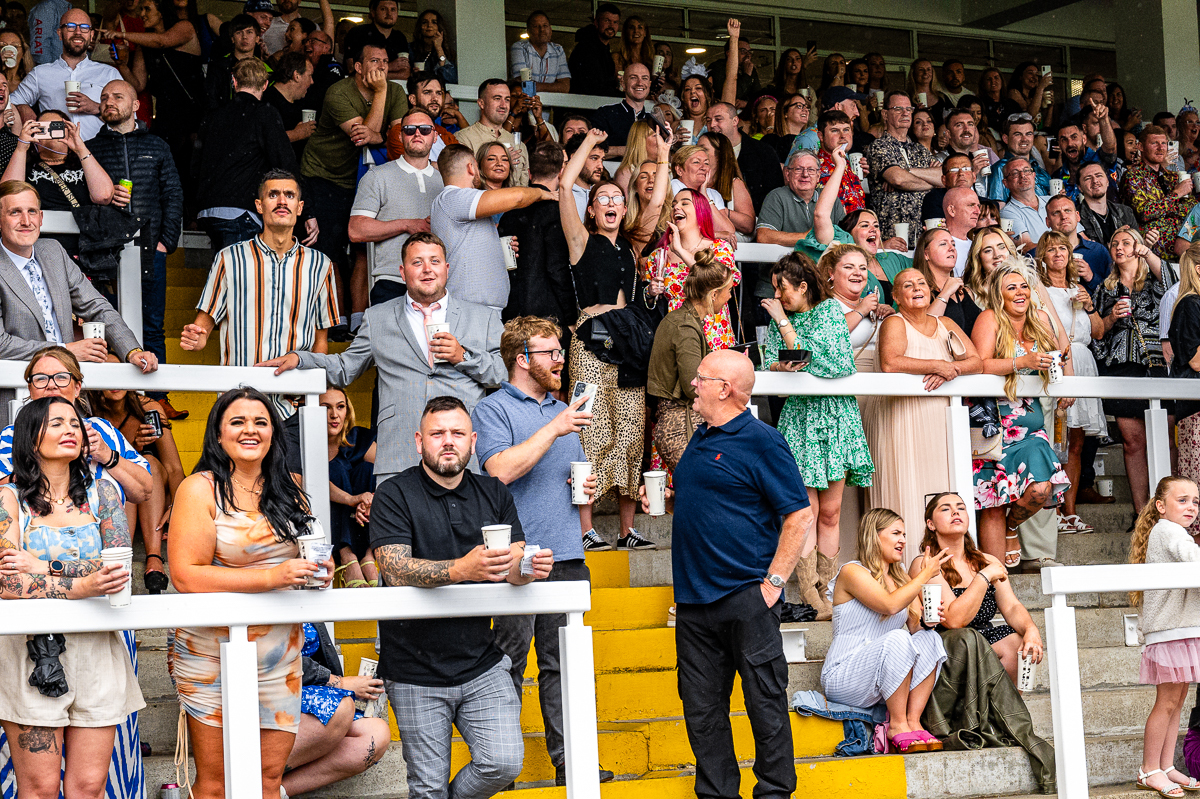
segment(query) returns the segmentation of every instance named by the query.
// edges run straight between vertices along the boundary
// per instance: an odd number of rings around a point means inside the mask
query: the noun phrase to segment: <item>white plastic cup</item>
[[[979,174],[982,176],[989,176],[992,172],[990,163],[981,169]],[[973,157],[982,155],[986,157],[989,152],[985,149],[981,149],[972,153]]]
[[[863,176],[861,169],[861,163],[863,156],[861,153],[849,153],[847,156],[848,165],[854,175],[861,180]]]
[[[1053,351],[1049,353],[1052,360],[1051,364],[1048,370],[1048,382],[1052,384],[1061,382],[1064,376],[1062,365],[1062,353],[1059,351]]]
[[[909,223],[895,223],[894,228],[894,235],[905,240],[907,243],[909,236],[910,227]]]
[[[81,327],[84,339],[104,339],[106,327],[104,322],[82,322]]]
[[[317,545],[330,546],[327,541],[323,532],[313,532],[297,538],[300,551],[300,558],[316,563],[321,563],[328,558],[331,553],[331,546],[323,558],[318,559]],[[319,587],[324,582],[324,576],[312,575],[307,578],[305,588]]]
[[[515,236],[505,236],[500,238],[502,254],[504,258],[505,266],[507,271],[515,271],[518,267],[516,256],[512,248],[512,242]]]
[[[923,620],[926,625],[935,625],[940,623],[939,612],[942,591],[940,585],[932,584],[924,584],[922,588]]]
[[[944,218],[930,218],[923,221],[926,231],[945,226],[945,222]]]
[[[917,104],[922,107],[927,107],[927,93],[921,92],[916,95]]]
[[[1051,197],[1053,197],[1062,194],[1064,187],[1063,180],[1051,178],[1049,182],[1049,192]]]
[[[1000,225],[1003,231],[1010,234],[1014,232],[1014,223],[1012,219],[1008,219],[1002,218],[1000,221]]]
[[[807,99],[810,97],[811,91],[808,87],[802,87],[799,92],[801,96]]]
[[[314,109],[301,109],[301,118],[302,122],[316,122],[317,111]]]
[[[1192,179],[1190,174],[1185,170],[1178,170],[1177,173],[1179,183],[1190,182]]]
[[[1032,692],[1035,686],[1036,676],[1036,662],[1030,657],[1023,655],[1019,655],[1017,688],[1019,692],[1024,693]]]
[[[1099,494],[1104,497],[1112,497],[1114,488],[1113,481],[1110,477],[1105,479],[1096,479],[1096,489]]]
[[[643,474],[650,516],[662,516],[666,514],[666,471],[650,471]]]
[[[131,603],[132,587],[132,567],[133,551],[131,547],[112,547],[103,549],[100,553],[100,559],[103,566],[112,563],[118,563],[122,565],[129,576],[124,586],[119,592],[108,595],[110,607],[116,608],[125,607]]]
[[[680,124],[682,128],[686,131],[688,139],[686,143],[690,144],[694,138],[695,124],[694,120],[683,120]]]
[[[427,340],[432,342],[435,335],[444,332],[449,332],[449,323],[430,322],[425,325],[426,330]],[[434,363],[446,363],[446,359],[435,356],[434,357]]]
[[[588,504],[588,498],[584,489],[584,484],[586,480],[592,473],[593,469],[590,462],[571,462],[571,497],[573,505],[584,505]]]
[[[481,529],[484,541],[485,550],[508,550],[511,545],[511,525],[504,524],[485,525]]]
[[[875,90],[874,94],[877,103],[880,108],[882,108],[884,103],[885,93],[883,90]]]
[[[1192,174],[1193,185],[1193,189],[1195,193],[1200,194],[1200,171]]]
[[[70,95],[73,92],[81,92],[81,82],[68,80],[64,82],[66,95]],[[68,96],[67,110],[73,113],[77,110],[77,107],[72,104]]]
[[[522,83],[532,80],[532,73],[531,68],[523,68],[519,69],[520,77]]]
[[[660,55],[656,55],[653,60],[652,75],[656,76],[662,73],[665,65],[665,57]]]

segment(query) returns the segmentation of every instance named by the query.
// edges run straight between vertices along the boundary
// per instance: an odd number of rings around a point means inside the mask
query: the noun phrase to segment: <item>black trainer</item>
[[[617,549],[636,550],[655,550],[658,548],[657,544],[644,538],[633,528],[629,528],[627,535],[619,537],[617,544]]]
[[[556,766],[555,786],[562,787],[566,785],[565,763]],[[605,769],[601,766],[599,770],[599,783],[606,783],[614,779],[614,773]]]

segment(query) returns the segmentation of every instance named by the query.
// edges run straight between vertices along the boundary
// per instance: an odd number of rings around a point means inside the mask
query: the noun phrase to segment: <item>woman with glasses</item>
[[[820,147],[820,140],[815,127],[814,115],[812,114],[810,101],[799,93],[795,93],[786,96],[781,102],[775,115],[774,131],[763,136],[762,141],[772,146],[782,163],[786,163],[789,155],[793,150],[802,149],[817,151]]]
[[[930,188],[941,188],[943,184],[940,165],[933,153],[921,145],[908,139],[914,108],[909,96],[901,92],[892,92],[885,99],[883,115],[887,131],[866,148],[873,188],[870,197],[872,209],[877,213],[885,238],[895,236],[895,224],[901,222],[909,224],[908,243],[914,243],[920,231],[922,201]]]

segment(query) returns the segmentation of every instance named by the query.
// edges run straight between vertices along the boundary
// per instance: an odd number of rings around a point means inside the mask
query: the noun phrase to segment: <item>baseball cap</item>
[[[249,14],[256,13],[269,13],[275,16],[280,16],[280,12],[275,7],[271,0],[247,0],[243,8],[243,13]]]
[[[850,99],[860,102],[865,102],[869,99],[866,95],[856,92],[844,86],[830,86],[821,97],[822,107],[828,109],[841,102]]]

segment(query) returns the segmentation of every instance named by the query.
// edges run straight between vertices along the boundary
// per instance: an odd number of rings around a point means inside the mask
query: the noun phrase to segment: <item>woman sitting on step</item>
[[[885,701],[890,715],[889,742],[902,753],[942,750],[941,742],[921,727],[921,717],[947,654],[937,633],[922,622],[921,587],[938,575],[951,556],[949,549],[927,554],[925,568],[912,578],[903,569],[906,535],[903,520],[889,509],[875,508],[863,515],[858,528],[858,560],[845,564],[828,588],[833,602],[833,637],[820,677],[828,700],[865,709]]]
[[[941,586],[945,604],[943,629],[970,627],[977,630],[988,640],[1013,682],[1017,681],[1018,654],[1027,654],[1037,663],[1041,662],[1044,650],[1041,635],[1029,613],[1016,596],[1006,570],[1000,560],[979,550],[969,534],[968,522],[969,508],[957,493],[944,492],[933,497],[927,505],[924,516],[926,528],[922,549],[926,551],[949,551],[951,557],[929,584]],[[914,559],[909,570],[914,577],[924,569],[926,558],[922,555]],[[1006,624],[993,627],[992,620],[999,611]]]

